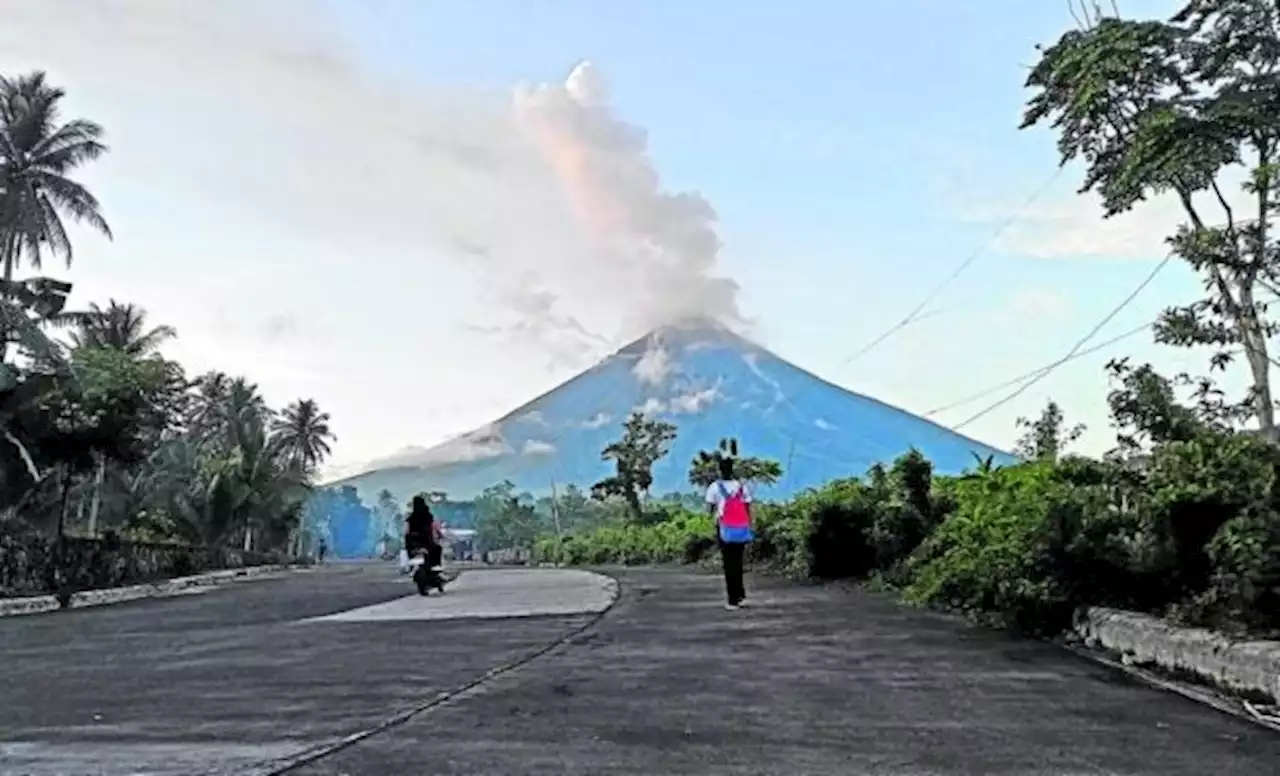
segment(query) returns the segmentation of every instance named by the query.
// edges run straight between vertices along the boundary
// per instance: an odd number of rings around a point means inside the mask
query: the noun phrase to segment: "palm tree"
[[[101,156],[108,149],[100,140],[104,132],[98,124],[77,118],[59,126],[58,106],[66,92],[49,84],[43,71],[13,78],[0,76],[0,259],[3,263],[3,279],[10,281],[23,253],[33,268],[40,269],[42,253],[49,250],[71,263],[73,251],[62,221],[62,213],[87,224],[110,238],[112,232],[101,214],[98,200],[83,186],[66,176],[76,168]]]
[[[201,376],[194,383],[196,391],[187,425],[203,441],[214,441],[226,444],[233,420],[253,416],[268,421],[273,414],[256,386],[243,377],[231,378],[223,372],[212,371]]]
[[[83,316],[70,336],[71,343],[74,348],[102,347],[119,349],[135,357],[144,357],[155,353],[162,344],[176,336],[176,330],[169,326],[163,325],[148,329],[146,325],[147,311],[142,307],[129,303],[120,303],[112,298],[105,309],[91,303],[88,313]]]
[[[321,411],[313,399],[293,401],[273,422],[272,431],[279,439],[285,454],[300,471],[310,474],[331,451],[329,443],[336,438],[329,427],[330,415]]]
[[[80,119],[58,124],[58,104],[66,93],[48,84],[42,71],[15,78],[0,76],[0,265],[4,268],[0,293],[5,309],[0,317],[0,365],[6,360],[13,331],[29,344],[34,336],[28,322],[17,319],[24,308],[14,300],[13,275],[23,257],[36,269],[41,267],[43,254],[50,250],[70,264],[73,253],[62,219],[64,214],[79,222],[84,222],[111,238],[110,228],[100,213],[97,199],[84,187],[67,176],[77,167],[102,155],[107,149],[100,141],[103,131],[99,125]]]

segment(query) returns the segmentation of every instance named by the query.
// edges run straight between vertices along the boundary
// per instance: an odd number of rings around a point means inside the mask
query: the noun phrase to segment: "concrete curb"
[[[1179,627],[1149,615],[1102,607],[1087,607],[1077,611],[1073,629],[1088,647],[1098,647],[1120,654],[1127,664],[1154,666],[1168,671],[1195,676],[1232,693],[1265,696],[1273,703],[1280,701],[1280,641],[1237,641],[1206,629]]]
[[[1220,712],[1248,721],[1275,732],[1280,732],[1280,724],[1251,711],[1249,704],[1212,689],[1166,678],[1151,670],[1126,663],[1097,650],[1074,644],[1066,643],[1063,647],[1077,656],[1123,674],[1150,687],[1179,695],[1190,700],[1206,705]]]
[[[1280,725],[1260,712],[1257,706],[1248,702],[1249,697],[1267,697],[1272,705],[1280,701],[1280,641],[1236,641],[1207,629],[1180,627],[1150,615],[1102,607],[1084,607],[1077,611],[1072,631],[1080,643],[1064,645],[1073,653],[1123,673],[1153,687],[1175,693],[1278,732]],[[1179,675],[1189,677],[1190,681],[1178,679]]]
[[[238,568],[176,578],[153,583],[78,592],[72,595],[68,608],[74,609],[118,603],[145,598],[162,597],[197,588],[214,586],[240,580],[254,579],[268,574],[294,570],[306,567],[293,565],[269,565]],[[0,599],[0,617],[18,616],[56,611],[61,608],[53,594],[31,597],[8,599]]]

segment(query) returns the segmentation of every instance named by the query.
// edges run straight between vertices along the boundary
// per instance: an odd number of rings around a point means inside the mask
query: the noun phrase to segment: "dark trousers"
[[[721,553],[728,601],[729,605],[737,605],[745,599],[745,590],[743,576],[743,570],[744,556],[746,545],[742,543],[730,543],[719,541]]]

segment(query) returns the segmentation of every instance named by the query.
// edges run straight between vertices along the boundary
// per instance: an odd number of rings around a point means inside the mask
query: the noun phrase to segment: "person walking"
[[[754,537],[751,520],[751,495],[745,484],[734,476],[733,458],[723,457],[718,460],[719,479],[708,487],[705,500],[709,511],[716,521],[717,541],[721,552],[727,597],[726,609],[734,611],[747,604],[743,572],[745,549]]]

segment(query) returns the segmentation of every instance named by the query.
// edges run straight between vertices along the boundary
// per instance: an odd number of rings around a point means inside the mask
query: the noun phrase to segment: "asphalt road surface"
[[[0,620],[0,774],[269,774],[287,766],[305,776],[383,774],[889,774],[1263,776],[1280,771],[1280,736],[1130,680],[1045,644],[1013,640],[936,615],[904,610],[883,597],[851,590],[756,580],[752,609],[725,612],[717,579],[682,570],[621,570],[621,600],[603,616],[559,614],[510,618],[508,614],[601,607],[600,578],[539,570],[467,572],[445,598],[403,600],[407,583],[384,566],[335,567],[183,597]]]

